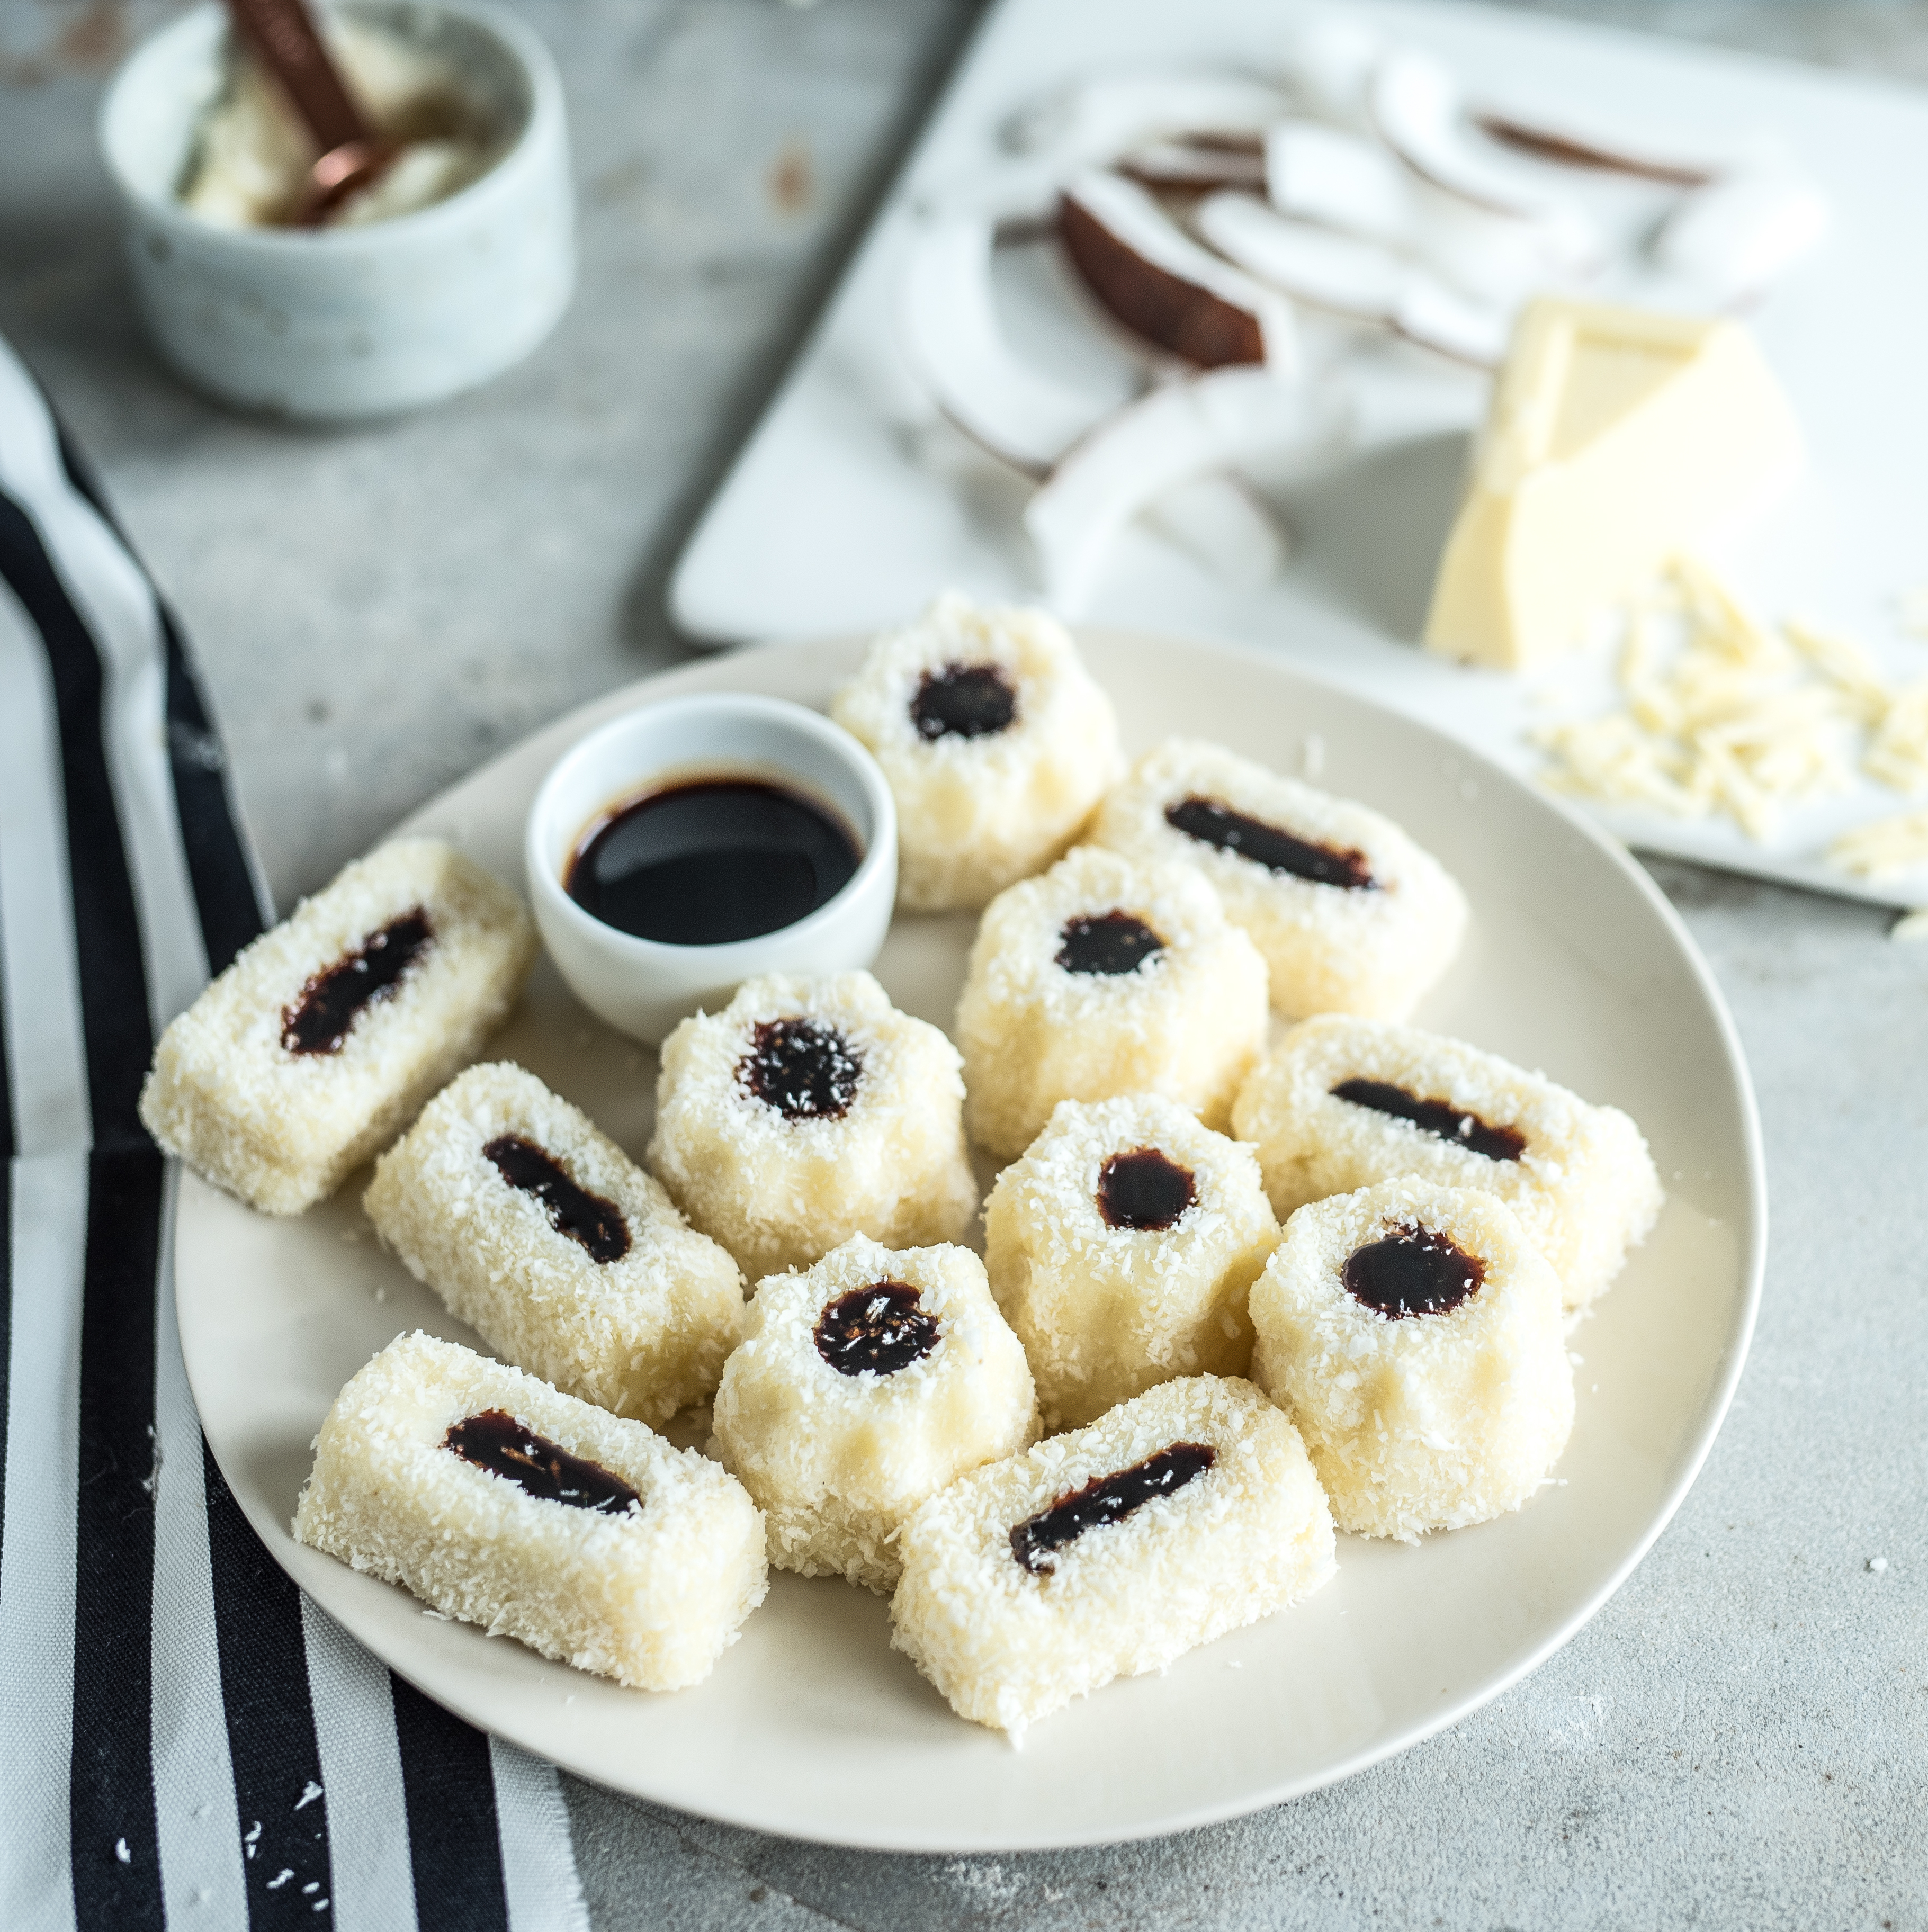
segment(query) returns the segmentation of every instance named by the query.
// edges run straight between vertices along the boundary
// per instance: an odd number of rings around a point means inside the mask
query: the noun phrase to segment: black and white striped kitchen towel
[[[232,812],[218,742],[177,632],[19,361],[0,341],[0,1895],[5,1932],[128,1932],[334,1926],[345,1932],[587,1932],[564,1808],[552,1768],[465,1726],[391,1674],[305,1599],[265,1553],[206,1450],[182,1365],[170,1273],[175,1175],[138,1124],[136,1099],[159,1030],[272,916]]]

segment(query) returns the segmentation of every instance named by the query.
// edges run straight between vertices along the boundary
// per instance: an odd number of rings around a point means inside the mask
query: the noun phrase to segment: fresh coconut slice
[[[1067,253],[1092,292],[1116,318],[1141,337],[1201,368],[1263,362],[1281,374],[1296,370],[1296,332],[1288,302],[1206,249],[1178,228],[1146,190],[1114,173],[1092,170],[1078,176],[1063,191],[1059,225]]]
[[[1233,589],[1244,590],[1259,590],[1275,579],[1292,554],[1292,533],[1246,478],[1233,471],[1194,476],[1165,490],[1145,512],[1143,521]]]
[[[1332,446],[1343,427],[1343,414],[1329,400],[1262,368],[1236,368],[1217,370],[1170,383],[1119,411],[1073,450],[1027,506],[1023,520],[1037,548],[1048,594],[1062,614],[1076,616],[1086,605],[1110,544],[1126,524],[1176,484],[1208,472],[1294,454],[1308,460]]]
[[[986,216],[953,214],[925,224],[911,244],[899,295],[899,324],[905,356],[943,414],[976,442],[1014,467],[1040,478],[1111,406],[1056,380],[1014,353],[1004,338],[996,310],[992,272],[994,224]]]
[[[1510,97],[1502,100],[1483,99],[1470,110],[1472,123],[1494,140],[1543,160],[1569,166],[1619,172],[1686,188],[1701,186],[1740,164],[1743,153],[1736,147],[1716,148],[1685,139],[1677,133],[1618,122],[1593,112],[1576,110],[1568,104]]]
[[[1429,275],[1416,272],[1408,278],[1392,321],[1395,332],[1413,343],[1455,360],[1480,368],[1496,369],[1504,362],[1515,320],[1512,310],[1470,301]]]
[[[1398,306],[1407,268],[1398,256],[1378,244],[1286,218],[1247,195],[1220,192],[1201,202],[1192,218],[1200,236],[1236,266],[1300,301],[1356,319],[1389,323]]]
[[[1361,321],[1386,326],[1422,346],[1476,366],[1494,368],[1503,358],[1511,330],[1510,312],[1468,301],[1423,270],[1377,244],[1286,219],[1248,196],[1228,193],[1212,196],[1200,205],[1193,218],[1204,238],[1237,265],[1300,302]]]
[[[1551,263],[1571,270],[1599,262],[1603,250],[1598,231],[1579,208],[1495,152],[1478,147],[1456,80],[1443,63],[1412,50],[1395,50],[1380,62],[1371,82],[1370,104],[1374,130],[1413,174],[1441,196],[1455,199],[1485,216],[1503,218],[1530,227],[1534,247]]]
[[[1176,74],[1119,71],[1094,76],[1053,92],[1020,109],[1005,122],[1002,134],[1005,148],[1018,153],[1047,154],[1062,166],[1102,164],[1136,147],[1162,137],[1257,136],[1287,111],[1287,100],[1277,87],[1250,78],[1208,71]]]
[[[1373,75],[1388,46],[1384,34],[1356,20],[1329,15],[1316,18],[1288,40],[1281,64],[1290,90],[1305,110],[1329,122],[1365,130],[1370,125],[1367,101]]]
[[[1657,266],[1692,283],[1717,306],[1728,306],[1763,293],[1824,236],[1831,217],[1829,202],[1817,186],[1789,164],[1767,164],[1723,178],[1684,197],[1659,231],[1653,250]]]
[[[1271,204],[1283,214],[1399,248],[1410,244],[1416,215],[1410,182],[1399,163],[1381,146],[1358,135],[1309,121],[1291,120],[1277,124],[1266,136],[1266,187]]]
[[[1152,190],[1176,194],[1209,192],[1224,188],[1263,190],[1266,166],[1263,144],[1257,136],[1174,139],[1153,142],[1133,148],[1116,161],[1116,171]]]

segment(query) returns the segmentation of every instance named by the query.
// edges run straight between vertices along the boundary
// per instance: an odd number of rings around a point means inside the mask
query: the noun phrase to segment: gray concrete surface
[[[1682,1513],[1624,1589],[1572,1643],[1519,1688],[1449,1733],[1339,1787],[1235,1824],[1143,1845],[988,1860],[866,1856],[720,1828],[569,1782],[578,1848],[598,1932],[822,1927],[1251,1928],[1920,1928],[1928,1926],[1928,948],[1888,944],[1878,913],[1674,866],[1655,866],[1726,988],[1755,1071],[1766,1125],[1775,1233],[1761,1328],[1735,1409]],[[407,422],[336,435],[299,434],[226,416],[182,392],[152,363],[129,316],[90,119],[104,71],[165,6],[0,0],[0,328],[29,356],[93,455],[136,540],[182,610],[209,670],[247,811],[284,904],[457,772],[578,699],[683,655],[661,605],[667,565],[704,496],[758,409],[972,20],[964,0],[836,0],[799,12],[760,0],[530,0],[568,82],[583,197],[584,286],[563,331],[533,362],[481,395]],[[1559,10],[1928,80],[1928,5],[1563,0]]]

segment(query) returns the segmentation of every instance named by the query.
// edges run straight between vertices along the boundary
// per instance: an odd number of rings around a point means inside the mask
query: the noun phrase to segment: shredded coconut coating
[[[1493,1196],[1405,1178],[1314,1204],[1292,1216],[1281,1244],[1251,1292],[1254,1378],[1297,1421],[1341,1529],[1413,1543],[1428,1533],[1485,1521],[1519,1508],[1541,1485],[1566,1446],[1575,1401],[1557,1280],[1508,1208]],[[1445,1312],[1390,1318],[1347,1292],[1340,1271],[1356,1250],[1413,1225],[1446,1235],[1485,1264],[1485,1280],[1470,1297]]]
[[[820,979],[770,975],[745,982],[722,1013],[684,1020],[662,1046],[657,1094],[657,1126],[647,1158],[692,1223],[729,1250],[751,1280],[810,1264],[859,1233],[898,1247],[954,1240],[964,1233],[980,1199],[960,1125],[963,1089],[959,1054],[939,1028],[899,1012],[871,974],[859,972]],[[757,1099],[737,1076],[760,1022],[804,1018],[839,1032],[863,1060],[855,1095],[842,1116],[791,1119]]]
[[[1044,876],[1008,888],[985,910],[974,942],[953,1029],[964,1060],[967,1125],[972,1138],[1001,1160],[1022,1154],[1063,1100],[1095,1101],[1136,1091],[1167,1095],[1216,1127],[1224,1124],[1240,1084],[1263,1046],[1267,1022],[1266,968],[1247,934],[1228,922],[1213,889],[1191,867],[1133,861],[1095,846],[1077,847]],[[1125,974],[1071,973],[1056,963],[1067,921],[1116,911],[1142,919],[1163,940],[1163,950]]]
[[[1111,1411],[1099,1422],[967,1476],[924,1505],[900,1537],[904,1573],[891,1606],[893,1646],[905,1652],[962,1717],[1020,1736],[1028,1724],[1119,1678],[1162,1669],[1188,1650],[1304,1599],[1335,1574],[1332,1517],[1296,1428],[1248,1382],[1206,1376],[1168,1383]],[[1015,1557],[1011,1530],[1093,1480],[1134,1466],[1179,1442],[1206,1444],[1217,1452],[1215,1466],[1170,1495],[1148,1502],[1120,1521],[1090,1528],[1053,1552],[1051,1574],[1032,1574]]]
[[[896,1544],[900,1526],[926,1500],[968,1472],[1023,1450],[1038,1433],[1032,1379],[1023,1347],[997,1309],[977,1256],[956,1245],[894,1250],[858,1236],[804,1271],[770,1276],[760,1283],[746,1315],[745,1340],[728,1361],[714,1410],[717,1449],[765,1514],[770,1564],[808,1576],[839,1575],[888,1595],[901,1573]],[[816,1328],[827,1307],[848,1292],[885,1282],[911,1286],[941,1332],[930,1352],[891,1373],[842,1374],[817,1348]]]
[[[518,896],[467,858],[439,841],[397,840],[348,865],[332,884],[247,948],[164,1032],[140,1102],[142,1120],[161,1146],[210,1180],[266,1214],[293,1216],[333,1192],[353,1170],[387,1144],[449,1076],[473,1058],[515,1002],[536,955],[535,931]],[[434,942],[388,996],[363,1008],[337,1052],[298,1054],[283,1047],[284,1012],[311,980],[362,948],[367,938],[419,906],[428,915]]]
[[[953,591],[938,598],[917,622],[876,639],[856,677],[836,695],[830,715],[869,748],[881,766],[897,803],[899,838],[899,905],[908,910],[978,909],[1007,886],[1047,866],[1066,850],[1123,765],[1113,705],[1086,668],[1068,632],[1041,609],[978,607]],[[1005,730],[978,736],[920,736],[910,710],[924,676],[953,667],[994,666],[1017,691],[1017,717]]]
[[[1000,1173],[986,1208],[987,1260],[993,1292],[1026,1347],[1047,1430],[1082,1425],[1149,1388],[1181,1376],[1245,1375],[1251,1350],[1248,1291],[1281,1237],[1253,1150],[1206,1128],[1177,1102],[1156,1095],[1131,1095],[1095,1103],[1061,1102],[1024,1156]],[[1190,1172],[1196,1198],[1165,1228],[1109,1226],[1099,1207],[1101,1175],[1108,1159],[1150,1148]]]
[[[576,1108],[518,1065],[501,1063],[471,1067],[431,1101],[408,1134],[380,1160],[363,1203],[384,1243],[497,1354],[564,1391],[616,1413],[660,1426],[682,1407],[710,1396],[740,1335],[744,1286],[737,1264],[719,1244],[690,1228],[665,1192]],[[579,1187],[616,1205],[629,1231],[629,1251],[605,1264],[555,1226],[540,1198],[509,1184],[483,1149],[500,1136],[519,1136],[547,1153]]]
[[[543,1654],[638,1688],[670,1690],[701,1682],[767,1592],[761,1517],[740,1483],[695,1450],[675,1449],[640,1422],[618,1418],[464,1348],[418,1333],[392,1342],[342,1389],[316,1438],[317,1459],[293,1522],[298,1540],[409,1591],[444,1615],[515,1639]],[[641,1510],[611,1515],[538,1498],[441,1446],[455,1424],[498,1408],[572,1454],[599,1465],[640,1492]]]
[[[1468,914],[1464,892],[1446,869],[1390,819],[1368,808],[1327,794],[1209,742],[1171,739],[1148,754],[1107,797],[1092,826],[1092,841],[1139,860],[1176,862],[1195,866],[1217,890],[1229,917],[1251,935],[1267,963],[1272,1005],[1292,1016],[1336,1011],[1402,1018],[1446,970],[1460,946]],[[1195,796],[1213,801],[1319,848],[1360,855],[1374,886],[1356,889],[1272,871],[1251,858],[1194,838],[1167,821],[1167,809]]]
[[[1476,1188],[1504,1200],[1554,1268],[1569,1312],[1585,1307],[1611,1285],[1629,1253],[1650,1231],[1665,1198],[1647,1144],[1632,1118],[1616,1108],[1590,1104],[1546,1078],[1461,1042],[1408,1026],[1329,1015],[1295,1027],[1245,1083],[1234,1111],[1233,1132],[1256,1147],[1273,1208],[1283,1220],[1304,1204],[1405,1174],[1452,1187]],[[1388,1114],[1338,1099],[1332,1088],[1352,1078],[1386,1082],[1420,1099],[1443,1102],[1490,1126],[1516,1130],[1526,1143],[1518,1160],[1493,1160]]]

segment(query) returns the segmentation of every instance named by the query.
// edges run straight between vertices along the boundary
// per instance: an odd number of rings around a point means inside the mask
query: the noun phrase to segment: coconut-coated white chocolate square
[[[1026,1346],[1047,1428],[1082,1425],[1156,1384],[1194,1374],[1245,1375],[1249,1365],[1251,1336],[1245,1298],[1280,1235],[1252,1150],[1209,1130],[1175,1101],[1141,1094],[1095,1102],[1061,1102],[1040,1137],[999,1175],[986,1208],[986,1254],[992,1289]]]
[[[160,1144],[212,1182],[270,1214],[296,1214],[334,1190],[356,1167],[388,1143],[443,1081],[475,1054],[514,1004],[535,956],[534,929],[517,896],[452,848],[431,839],[396,840],[345,867],[329,886],[248,947],[164,1032],[140,1100],[141,1120]],[[418,913],[425,917],[431,938],[394,986],[359,1008],[334,1050],[292,1051],[289,1018],[314,981],[366,953],[371,943]]]
[[[1575,1408],[1557,1279],[1508,1208],[1491,1195],[1407,1178],[1329,1198],[1298,1210],[1251,1294],[1254,1378],[1296,1420],[1341,1529],[1408,1541],[1516,1510],[1537,1491],[1566,1445]],[[1443,1264],[1447,1289],[1464,1298],[1434,1310],[1394,1314],[1360,1298],[1378,1277],[1369,1270],[1350,1286],[1347,1270],[1390,1253],[1395,1280],[1411,1278],[1412,1257]]]
[[[766,1277],[746,1312],[744,1340],[728,1363],[714,1408],[717,1448],[765,1513],[772,1564],[807,1575],[836,1574],[887,1594],[899,1574],[896,1540],[899,1526],[926,1499],[967,1472],[1020,1450],[1038,1433],[1032,1379],[1023,1347],[997,1309],[977,1256],[956,1245],[894,1250],[858,1236],[804,1270]]]
[[[762,1520],[741,1484],[694,1450],[676,1449],[640,1422],[617,1418],[465,1348],[417,1333],[391,1342],[344,1387],[323,1426],[293,1526],[298,1540],[410,1592],[443,1614],[515,1638],[544,1654],[638,1688],[669,1690],[701,1682],[766,1593]],[[452,1427],[498,1410],[540,1437],[633,1488],[640,1505],[613,1514],[540,1497],[445,1446]]]
[[[979,607],[953,591],[939,597],[917,622],[876,638],[855,678],[836,694],[831,716],[872,752],[893,794],[899,816],[899,904],[911,910],[981,907],[1005,886],[1040,869],[1062,854],[1124,765],[1112,705],[1086,668],[1068,632],[1041,609]],[[947,708],[941,698],[962,680],[979,681],[975,704]]]
[[[1075,848],[1048,872],[1008,888],[985,910],[972,949],[953,1030],[964,1060],[966,1124],[972,1138],[1002,1160],[1023,1153],[1062,1100],[1094,1101],[1137,1091],[1171,1097],[1215,1127],[1224,1125],[1239,1085],[1263,1046],[1267,1022],[1266,966],[1248,937],[1227,920],[1215,893],[1196,869],[1167,862],[1143,863],[1089,844]]]
[[[568,1394],[659,1426],[683,1406],[710,1396],[740,1334],[743,1294],[741,1274],[725,1249],[690,1228],[664,1190],[575,1108],[521,1066],[500,1062],[470,1068],[433,1100],[404,1137],[380,1160],[363,1202],[383,1242],[497,1354]],[[510,1183],[517,1150],[552,1195],[559,1179],[588,1197],[574,1212],[584,1234],[566,1232],[570,1219],[545,1195]],[[542,1173],[545,1157],[560,1174]]]
[[[960,1123],[963,1090],[959,1054],[939,1028],[898,1011],[870,974],[857,972],[819,979],[771,975],[746,982],[721,1014],[696,1016],[679,1025],[662,1046],[650,1165],[695,1226],[728,1249],[750,1279],[809,1264],[858,1233],[898,1247],[956,1240],[964,1231],[979,1200]]]
[[[1410,1026],[1329,1015],[1294,1028],[1247,1080],[1233,1112],[1233,1132],[1256,1147],[1273,1205],[1282,1220],[1305,1203],[1407,1174],[1448,1186],[1477,1188],[1504,1200],[1554,1267],[1569,1311],[1586,1306],[1612,1283],[1627,1255],[1650,1232],[1665,1198],[1653,1162],[1635,1123],[1619,1108],[1590,1104],[1549,1079],[1462,1042]],[[1385,1106],[1407,1106],[1419,1120],[1384,1111]],[[1345,1097],[1346,1088],[1382,1103]]]
[[[1205,1376],[1167,1383],[1116,1408],[1089,1427],[1047,1439],[1020,1455],[965,1477],[923,1505],[899,1537],[904,1573],[891,1605],[893,1640],[963,1718],[1012,1733],[1118,1678],[1160,1670],[1188,1650],[1304,1599],[1335,1574],[1332,1518],[1296,1427],[1249,1382]],[[1160,1491],[1119,1516],[1056,1543],[1045,1519],[1069,1500],[1139,1472]]]

